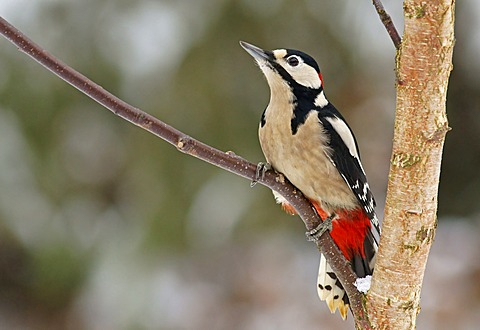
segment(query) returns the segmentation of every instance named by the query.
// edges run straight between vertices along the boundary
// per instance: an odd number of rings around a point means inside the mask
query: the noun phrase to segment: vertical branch
[[[438,190],[441,160],[445,135],[449,129],[446,114],[446,95],[449,77],[452,67],[452,59],[454,40],[454,0],[404,0],[405,31],[397,59],[397,95],[396,116],[393,147],[382,236],[371,289],[367,297],[367,303],[370,319],[376,329],[414,329],[419,311],[420,292],[429,251],[435,234]]]

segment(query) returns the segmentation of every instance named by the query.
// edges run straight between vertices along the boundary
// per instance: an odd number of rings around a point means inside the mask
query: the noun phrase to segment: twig
[[[308,231],[317,227],[321,220],[310,203],[284,176],[273,171],[267,171],[263,177],[256,178],[257,165],[247,161],[231,152],[223,152],[198,141],[137,108],[132,106],[118,98],[41,48],[0,16],[0,34],[17,46],[19,50],[32,58],[57,76],[122,118],[142,128],[173,145],[181,152],[195,157],[250,180],[255,180],[262,184],[279,193],[295,208],[305,224]],[[350,305],[358,327],[365,329],[370,328],[362,302],[362,295],[353,284],[356,278],[349,264],[333,241],[330,235],[324,235],[316,242],[318,250],[323,254],[344,287],[350,300]]]
[[[374,6],[380,18],[386,29],[396,48],[397,49],[399,49],[401,42],[401,38],[390,16],[386,11],[381,1],[382,0],[372,0]]]

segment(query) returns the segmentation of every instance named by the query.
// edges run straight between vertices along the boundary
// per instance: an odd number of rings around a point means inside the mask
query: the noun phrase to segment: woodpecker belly
[[[326,135],[323,127],[319,120],[317,111],[312,110],[307,116],[305,123],[298,129],[297,133],[293,135],[290,123],[293,115],[292,106],[286,107],[273,103],[267,109],[265,113],[265,124],[259,128],[259,139],[265,157],[274,169],[284,174],[307,198],[320,204],[324,211],[331,213],[338,209],[344,209],[351,210],[358,206],[358,202],[348,186],[328,157],[329,147],[327,146]]]

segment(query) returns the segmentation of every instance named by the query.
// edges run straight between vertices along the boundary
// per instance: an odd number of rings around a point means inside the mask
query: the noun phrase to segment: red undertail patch
[[[333,222],[331,235],[334,241],[345,256],[347,260],[351,260],[354,254],[358,254],[363,258],[365,258],[364,243],[365,238],[368,231],[371,227],[371,222],[364,210],[359,208],[349,211],[343,211],[337,214],[336,218]]]
[[[371,222],[364,210],[359,208],[353,210],[337,212],[337,216],[333,222],[331,236],[334,241],[349,262],[353,257],[353,255],[358,254],[365,259],[364,243],[365,237],[368,231],[371,227]],[[320,206],[320,204],[311,200],[312,203],[320,217],[324,220],[329,216]]]

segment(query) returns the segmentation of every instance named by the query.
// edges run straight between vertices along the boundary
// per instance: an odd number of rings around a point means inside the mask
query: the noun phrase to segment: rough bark
[[[436,226],[437,198],[441,162],[445,134],[449,130],[446,113],[446,96],[449,76],[452,69],[452,57],[454,41],[454,0],[405,0],[404,6],[405,27],[401,45],[397,55],[397,97],[394,139],[382,235],[371,289],[367,297],[368,314],[373,327],[379,329],[415,329],[416,317],[420,310],[420,293],[429,251],[434,238]]]

